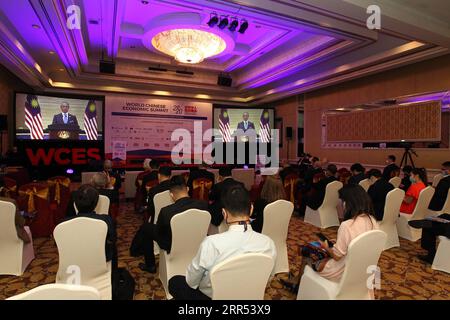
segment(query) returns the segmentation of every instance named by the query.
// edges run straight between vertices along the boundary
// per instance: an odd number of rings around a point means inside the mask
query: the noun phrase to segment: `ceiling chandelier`
[[[162,52],[173,57],[178,61],[182,63],[192,64],[196,64],[201,62],[205,59],[222,53],[227,47],[226,42],[219,36],[213,33],[194,29],[174,29],[161,32],[155,35],[151,40],[153,47]]]

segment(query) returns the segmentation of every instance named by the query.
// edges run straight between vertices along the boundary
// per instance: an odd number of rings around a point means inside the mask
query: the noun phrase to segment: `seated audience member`
[[[159,184],[149,190],[148,195],[148,204],[147,208],[149,216],[150,218],[151,216],[151,222],[154,223],[155,210],[154,201],[154,196],[159,193],[166,191],[170,189],[170,185],[171,169],[170,167],[160,167],[159,171],[158,172],[158,178]]]
[[[422,261],[432,264],[436,253],[436,240],[437,236],[444,236],[450,239],[450,223],[445,223],[438,221],[433,221],[426,219],[422,220],[414,220],[409,222],[409,225],[415,228],[422,229],[421,247],[429,252],[427,255],[419,256]],[[435,188],[435,192],[429,204],[429,209],[435,211],[439,211],[443,210],[443,207],[447,198],[450,185],[450,160],[442,164],[442,171],[443,177]],[[440,219],[450,220],[450,212],[442,212],[444,213],[438,216]]]
[[[178,175],[171,178],[170,181],[170,194],[174,202],[174,203],[161,209],[156,224],[145,223],[143,227],[143,246],[145,261],[146,262],[139,265],[140,269],[154,274],[156,271],[154,249],[153,241],[157,242],[159,247],[170,253],[172,241],[172,232],[170,222],[173,217],[178,214],[190,209],[208,210],[208,206],[206,202],[189,198],[188,189],[182,176]]]
[[[443,176],[437,185],[433,196],[431,200],[429,205],[429,209],[435,211],[439,211],[443,210],[443,208],[448,196],[448,192],[450,185],[450,160],[442,164],[442,174]]]
[[[156,180],[157,182],[158,178],[158,171],[160,167],[160,163],[156,160],[151,160],[149,163],[149,167],[147,170],[148,173],[144,176],[142,182],[141,187],[146,197],[147,193],[146,186],[148,182]]]
[[[107,235],[105,245],[105,252],[107,261],[112,261],[112,266],[114,270],[117,268],[117,255],[116,240],[117,238],[115,225],[111,217],[107,215],[95,213],[95,209],[97,205],[99,197],[99,191],[92,186],[87,184],[81,186],[77,191],[74,198],[75,204],[79,212],[75,216],[66,218],[65,221],[78,218],[83,217],[100,220],[105,222],[108,228],[107,231]],[[73,235],[76,236],[83,236],[81,235]]]
[[[412,169],[413,169],[412,166],[407,165],[405,166],[404,166],[402,170],[403,174],[403,179],[402,177],[401,183],[399,188],[405,191],[406,192],[409,188],[411,186],[411,182],[410,177]]]
[[[204,163],[202,163],[199,167],[198,169],[195,169],[191,171],[190,172],[187,184],[189,188],[190,192],[190,196],[192,196],[193,188],[193,182],[194,180],[202,178],[210,180],[214,185],[215,179],[215,175],[211,172],[207,171],[208,166]]]
[[[313,157],[311,160],[311,166],[306,170],[305,174],[305,178],[304,178],[307,189],[312,186],[313,181],[313,177],[317,174],[322,172],[322,165],[318,158],[317,157]]]
[[[359,184],[359,182],[365,179],[366,179],[365,170],[365,169],[360,163],[356,163],[351,166],[350,170],[352,174],[348,181],[348,184]]]
[[[326,251],[327,257],[317,260],[313,260],[311,250],[306,250],[312,247],[303,247],[301,252],[303,257],[299,275],[290,281],[281,280],[282,283],[294,290],[298,290],[298,286],[305,267],[308,264],[323,277],[329,280],[337,282],[340,280],[345,268],[345,263],[349,245],[353,239],[366,232],[378,229],[378,224],[374,216],[374,212],[371,199],[362,187],[358,185],[348,185],[339,190],[339,198],[344,202],[344,220],[339,227],[336,242],[331,249],[327,241],[320,241],[320,247]]]
[[[400,212],[408,214],[412,214],[414,210],[418,200],[421,191],[426,188],[427,182],[427,176],[425,168],[414,168],[411,173],[410,179],[411,181],[411,185],[406,192],[405,197],[400,208]]]
[[[98,191],[99,195],[103,195],[108,197],[110,199],[110,203],[119,203],[119,195],[117,190],[108,189],[108,176],[104,172],[100,172],[93,175],[89,184],[94,187]],[[76,199],[79,191],[76,190],[71,193],[71,196],[66,213],[66,217],[72,217],[76,216],[74,205]]]
[[[229,230],[223,233],[206,237],[202,243],[196,255],[186,271],[186,276],[174,276],[169,281],[169,291],[175,300],[206,300],[212,298],[212,290],[210,278],[210,272],[218,263],[235,256],[248,253],[261,253],[272,257],[276,260],[276,248],[274,242],[268,237],[259,233],[254,232],[251,227],[249,218],[253,209],[250,200],[249,193],[243,186],[231,186],[223,195],[222,200],[224,207],[223,212],[224,218],[229,226]]]
[[[223,208],[222,201],[222,196],[231,186],[238,185],[245,187],[241,182],[237,181],[232,178],[232,168],[227,166],[228,167],[221,167],[219,170],[219,182],[214,185],[213,186],[210,193],[209,199],[211,203],[209,207],[209,211],[211,214],[211,225],[219,226],[223,220],[223,216],[222,212]]]
[[[306,205],[310,207],[311,209],[316,210],[322,205],[325,195],[326,187],[329,183],[337,180],[336,175],[337,171],[337,167],[333,164],[329,164],[325,172],[325,178],[313,184],[310,194],[305,197],[305,201]]]
[[[371,181],[371,185],[367,192],[372,201],[374,209],[375,216],[378,222],[383,220],[385,203],[386,201],[386,197],[389,192],[394,189],[393,185],[384,179],[382,179],[382,174],[380,170],[376,169],[371,169],[368,173],[368,177]]]
[[[106,173],[109,182],[107,188],[112,189],[119,191],[121,187],[122,183],[120,174],[114,171],[112,167],[113,167],[112,161],[110,160],[105,160],[104,163],[104,173]]]
[[[299,170],[296,168],[292,166],[286,161],[284,161],[282,165],[282,169],[279,172],[279,176],[284,183],[285,178],[290,175],[295,175],[299,176]]]
[[[0,196],[0,200],[3,201],[10,202],[14,204],[16,208],[15,217],[15,225],[17,236],[25,243],[30,243],[31,239],[31,235],[26,231],[25,226],[25,220],[19,212],[17,204],[15,200],[11,198],[1,197]],[[5,185],[3,177],[0,177],[0,190],[6,187],[5,186]],[[1,215],[4,212],[0,212]]]
[[[282,181],[279,176],[268,176],[266,179],[262,189],[260,197],[255,201],[254,206],[253,214],[251,216],[252,219],[254,219],[251,223],[252,229],[256,232],[261,233],[263,227],[264,219],[264,210],[267,205],[278,200],[286,200],[286,196]]]
[[[386,160],[387,166],[384,168],[383,173],[383,178],[388,181],[392,178],[397,175],[397,172],[399,172],[399,168],[396,164],[396,157],[393,155],[389,155]]]

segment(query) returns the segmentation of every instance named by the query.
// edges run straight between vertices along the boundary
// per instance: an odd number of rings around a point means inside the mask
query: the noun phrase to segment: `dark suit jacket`
[[[157,182],[158,178],[158,172],[157,170],[153,170],[144,175],[144,176],[142,180],[141,191],[143,195],[147,196],[146,184],[151,181],[156,180]]]
[[[326,188],[327,184],[329,183],[337,180],[337,178],[333,176],[329,177],[327,177],[321,180],[317,183],[313,184],[312,188],[312,192],[311,195],[306,198],[306,203],[311,209],[316,210],[322,205],[325,196]]]
[[[54,115],[53,119],[52,124],[64,124],[62,112],[58,114]],[[78,122],[76,116],[69,113],[68,116],[68,120],[67,124],[78,125]]]
[[[103,171],[111,177],[114,177],[115,179],[114,190],[115,190],[119,191],[121,187],[122,183],[122,180],[120,174],[116,172],[112,171],[109,172]]]
[[[306,170],[304,179],[305,181],[306,189],[307,189],[311,188],[313,183],[313,179],[315,175],[323,172],[324,171],[320,168],[319,168],[310,167]]]
[[[155,215],[155,209],[153,199],[156,194],[166,191],[170,189],[170,179],[165,181],[164,181],[149,190],[148,197],[148,212],[150,217],[152,217],[152,222]]]
[[[279,173],[279,175],[283,182],[287,176],[291,174],[295,174],[299,175],[299,170],[297,168],[290,166],[283,168]]]
[[[215,178],[215,174],[204,169],[199,169],[197,170],[192,170],[189,175],[189,178],[187,184],[189,188],[189,193],[192,197],[193,187],[193,181],[200,178],[204,178],[212,181],[214,186]]]
[[[251,223],[252,229],[256,232],[257,232],[261,233],[262,231],[264,220],[264,211],[265,207],[269,204],[265,199],[259,198],[254,203],[253,216],[252,214],[251,218],[254,219]]]
[[[248,121],[248,125],[246,130],[244,127],[244,121],[238,123],[237,129],[240,129],[244,131],[245,133],[248,130],[252,129],[255,130],[255,128],[254,123],[253,123],[250,121]]]
[[[173,217],[178,214],[190,209],[208,210],[208,206],[206,202],[197,200],[188,197],[184,197],[186,198],[179,199],[174,203],[166,207],[162,208],[157,221],[155,230],[156,234],[156,240],[160,248],[165,250],[170,253],[172,241],[172,232],[170,222]]]
[[[429,209],[434,211],[438,211],[442,210],[447,198],[450,185],[450,176],[441,179],[435,189],[435,192],[431,200],[429,205]],[[448,212],[443,212],[446,213],[450,213]]]
[[[221,200],[222,194],[232,186],[237,185],[245,186],[241,182],[237,181],[232,178],[228,178],[214,185],[211,190],[210,195],[210,201],[212,201],[209,207],[209,210],[211,214],[211,223],[216,226],[219,226],[223,219],[222,210],[223,206]]]
[[[94,211],[90,213],[80,213],[74,216],[65,218],[64,221],[69,221],[67,220],[75,219],[81,217],[85,217],[100,220],[105,222],[107,226],[107,235],[106,239],[105,246],[106,261],[110,261],[117,258],[117,253],[116,242],[117,238],[116,231],[116,227],[111,217],[107,215],[96,214]]]
[[[119,203],[119,195],[117,191],[116,190],[108,189],[97,189],[100,195],[103,195],[108,197],[110,201],[110,203]],[[66,213],[67,218],[71,217],[75,217],[77,215],[75,211],[74,204],[76,196],[78,192],[76,189],[75,191],[71,192],[71,196],[69,201],[68,206]]]
[[[400,168],[394,163],[388,165],[384,168],[383,173],[382,175],[385,180],[388,181],[393,177],[393,172],[400,170]]]
[[[348,184],[358,185],[360,181],[364,180],[365,178],[366,180],[366,177],[364,173],[360,173],[360,174],[353,176],[350,177],[348,181]]]
[[[408,176],[404,176],[406,177],[402,178],[400,186],[400,189],[404,190],[406,192],[409,188],[411,185],[410,177]]]
[[[387,193],[394,189],[394,186],[387,181],[383,179],[378,179],[374,184],[370,186],[368,190],[368,194],[372,200],[375,212],[375,216],[378,221],[382,221],[384,214],[384,210],[386,199]]]

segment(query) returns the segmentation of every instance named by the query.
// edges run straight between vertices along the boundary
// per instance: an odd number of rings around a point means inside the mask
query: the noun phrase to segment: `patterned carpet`
[[[437,300],[450,299],[450,275],[443,272],[435,271],[416,258],[417,254],[424,254],[418,243],[414,243],[401,239],[401,247],[388,250],[383,253],[379,265],[381,269],[381,289],[376,291],[376,299],[408,299],[412,300],[423,299],[430,299]],[[128,248],[137,229],[142,222],[141,216],[134,214],[130,203],[122,204],[118,220],[118,237],[119,267],[125,267],[130,271],[136,282],[135,300],[165,299],[165,294],[157,275],[144,273],[137,266],[144,259],[130,257]],[[54,282],[58,266],[58,256],[55,242],[50,238],[40,238],[34,240],[36,258],[28,267],[22,277],[10,276],[0,276],[0,300],[28,290],[40,285]],[[288,241],[290,266],[292,271],[296,273],[301,261],[298,255],[298,246],[315,239],[315,234],[319,229],[305,223],[295,215],[290,222]],[[283,300],[291,300],[297,297],[283,288],[275,277],[266,290],[266,299]],[[322,232],[329,238],[335,239],[337,228],[331,228]],[[287,277],[283,273],[277,277]]]

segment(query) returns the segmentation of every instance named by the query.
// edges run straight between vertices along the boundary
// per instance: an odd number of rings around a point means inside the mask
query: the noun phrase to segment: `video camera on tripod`
[[[416,157],[418,157],[417,153],[412,149],[413,143],[409,142],[401,142],[400,145],[401,148],[402,146],[405,150],[403,154],[402,159],[400,163],[400,168],[404,167],[404,166],[408,165],[408,160],[413,168],[415,168],[415,165],[412,156],[413,155]]]

